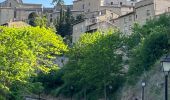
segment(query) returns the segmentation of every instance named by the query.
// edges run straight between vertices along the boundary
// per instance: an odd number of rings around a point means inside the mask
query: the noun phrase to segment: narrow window
[[[132,16],[129,16],[129,21],[132,21]]]
[[[147,10],[146,13],[147,16],[150,16],[150,10]]]
[[[122,2],[120,2],[120,5],[122,5]]]
[[[17,12],[15,10],[14,12],[14,18],[18,17],[17,16]]]
[[[85,7],[84,3],[82,6],[83,10]]]
[[[9,7],[11,7],[12,6],[10,2]]]

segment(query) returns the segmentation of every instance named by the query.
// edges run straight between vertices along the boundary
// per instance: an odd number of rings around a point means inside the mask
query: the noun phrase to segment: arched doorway
[[[39,15],[35,12],[33,12],[29,14],[28,17],[28,23],[32,26],[36,26],[36,25],[35,21],[38,16]]]

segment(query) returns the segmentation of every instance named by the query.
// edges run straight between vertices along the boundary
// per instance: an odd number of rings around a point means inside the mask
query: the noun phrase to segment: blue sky
[[[35,3],[42,4],[46,7],[51,7],[52,5],[51,4],[52,0],[23,0],[24,3]],[[63,1],[67,4],[72,4],[72,0],[65,0]],[[0,2],[4,1],[5,0],[0,0]]]

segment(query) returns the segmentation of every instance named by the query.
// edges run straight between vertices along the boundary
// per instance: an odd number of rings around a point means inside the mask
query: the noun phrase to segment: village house
[[[139,23],[137,24],[144,25],[148,20],[152,19],[157,16],[164,13],[169,12],[170,12],[170,0],[143,0],[141,1],[140,1],[135,4],[134,11],[125,15],[119,16],[118,18],[114,19],[113,20],[114,24],[120,29],[120,31],[127,35],[129,35],[132,31],[131,27],[132,28],[134,24],[135,23]]]
[[[5,23],[19,20],[19,21],[28,19],[29,14],[33,12],[35,12],[39,14],[42,14],[42,4],[31,4],[23,3],[23,1],[21,0],[7,0],[5,1],[0,3],[0,25],[5,24]]]
[[[123,0],[75,0],[77,1],[73,1],[73,10],[79,9],[79,10],[84,12],[85,18],[84,20],[76,23],[73,26],[72,42],[74,43],[79,40],[80,37],[82,33],[90,32],[94,32],[96,30],[108,29],[111,28],[116,27],[112,20],[117,18],[120,16],[125,15],[134,11],[134,7],[136,2],[138,1],[134,0],[132,1]]]

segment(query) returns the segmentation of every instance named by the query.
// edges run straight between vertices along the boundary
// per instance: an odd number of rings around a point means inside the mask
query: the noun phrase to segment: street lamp
[[[113,87],[111,86],[113,85],[109,85],[109,93],[110,91],[109,96],[109,100],[111,100],[111,91]]]
[[[161,64],[163,68],[163,71],[165,75],[165,100],[168,100],[168,75],[170,71],[170,56],[167,56],[163,58],[162,57]]]
[[[71,93],[71,100],[72,100],[73,93],[74,87],[72,86],[70,87]]]
[[[146,85],[145,81],[142,81],[142,85],[141,83],[142,87],[142,100],[144,100],[144,89]]]

